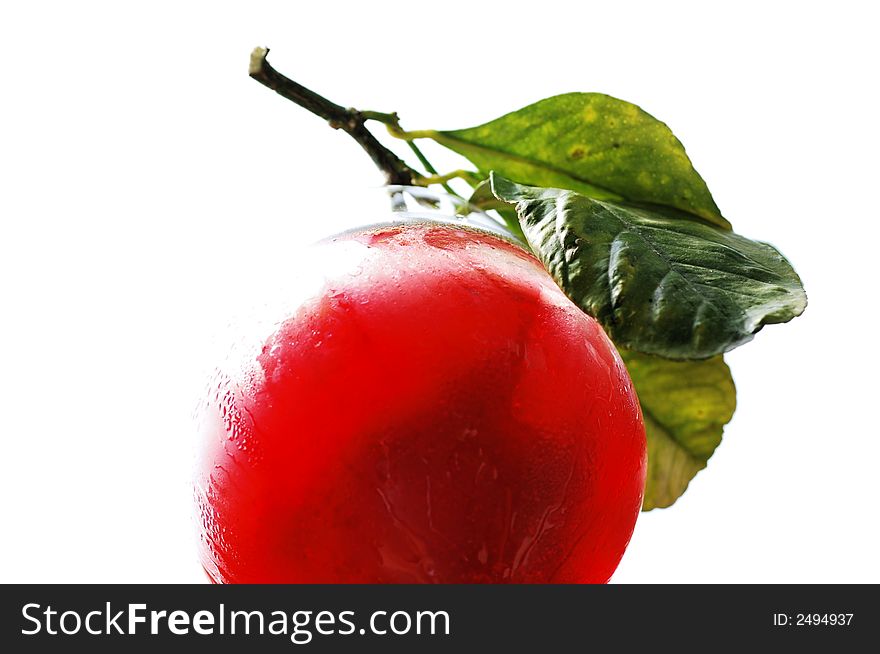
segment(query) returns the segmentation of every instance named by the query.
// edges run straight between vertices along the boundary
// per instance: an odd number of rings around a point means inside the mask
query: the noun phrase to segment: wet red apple
[[[443,223],[405,223],[348,233],[320,245],[317,260],[337,264],[316,293],[276,317],[271,335],[254,340],[252,354],[221,376],[203,417],[202,465],[197,489],[203,566],[214,582],[361,583],[582,583],[607,581],[620,561],[639,513],[645,479],[645,436],[639,405],[622,361],[598,324],[573,305],[529,252],[491,233]]]

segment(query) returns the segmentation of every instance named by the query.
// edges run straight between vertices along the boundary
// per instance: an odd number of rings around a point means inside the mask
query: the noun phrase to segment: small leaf
[[[515,210],[506,202],[498,199],[492,192],[489,180],[487,179],[479,183],[474,189],[471,195],[467,200],[468,204],[484,211],[495,210],[504,221],[507,227],[514,236],[525,244],[526,240],[523,233]]]
[[[485,210],[504,210],[515,213],[509,203],[496,197],[492,191],[490,181],[487,179],[480,182],[474,189],[471,195],[468,199],[468,203],[478,208]]]
[[[412,134],[417,137],[428,137],[466,157],[484,173],[493,170],[504,176],[532,185],[570,189],[596,199],[624,200],[669,206],[698,216],[724,229],[730,229],[730,223],[723,218],[704,181],[694,168],[681,143],[666,125],[633,104],[600,93],[570,93],[545,99],[480,126],[452,131],[426,131]]]
[[[787,260],[770,245],[750,240],[670,209],[659,210],[589,198],[570,191],[521,186],[492,174],[494,195],[515,205],[528,243],[560,286],[575,303],[599,321],[616,344],[635,351],[678,359],[704,359],[727,351],[747,342],[766,324],[785,322],[803,313],[807,300],[799,278]]]
[[[723,428],[730,420],[736,408],[736,390],[728,367],[721,356],[701,361],[672,361],[657,357],[621,350],[621,354],[639,397],[645,422],[648,452],[648,468],[643,510],[669,507],[683,494],[692,478],[703,469],[721,441]]]

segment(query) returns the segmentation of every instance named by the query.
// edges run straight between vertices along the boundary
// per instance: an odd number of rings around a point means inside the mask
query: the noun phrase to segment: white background
[[[637,103],[672,126],[738,232],[778,244],[802,274],[811,302],[805,316],[788,325],[770,327],[729,357],[739,389],[739,408],[719,450],[674,508],[642,515],[614,582],[879,582],[877,355],[878,116],[876,23],[867,3],[737,2],[720,9],[716,3],[408,2],[31,2],[5,3],[0,18],[0,312],[0,438],[0,581],[202,582],[190,521],[191,415],[219,328],[284,267],[296,246],[359,222],[360,194],[382,180],[353,142],[247,78],[248,54],[255,45],[269,45],[275,67],[342,104],[400,113],[407,128],[456,128],[478,124],[545,96],[573,90],[602,91]],[[444,170],[462,162],[428,148]]]

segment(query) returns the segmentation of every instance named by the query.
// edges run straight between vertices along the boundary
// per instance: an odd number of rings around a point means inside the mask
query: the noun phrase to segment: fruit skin
[[[318,261],[344,261],[343,270],[330,274],[321,291],[278,316],[272,333],[238,364],[221,374],[202,416],[202,458],[196,493],[201,525],[201,559],[211,580],[221,583],[596,583],[608,581],[629,542],[641,505],[646,469],[645,434],[639,405],[624,365],[599,325],[572,304],[531,254],[495,235],[445,223],[404,223],[345,234],[319,246]]]

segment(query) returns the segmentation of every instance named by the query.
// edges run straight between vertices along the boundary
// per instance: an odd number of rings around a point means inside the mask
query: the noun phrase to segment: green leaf
[[[468,199],[468,203],[478,208],[485,210],[495,209],[493,210],[512,212],[515,216],[515,210],[513,210],[508,202],[498,199],[491,190],[491,185],[488,179],[479,183],[474,189],[471,195]]]
[[[491,170],[520,182],[538,186],[566,188],[597,199],[624,200],[669,206],[698,216],[725,229],[731,226],[722,216],[703,180],[694,168],[681,143],[666,125],[633,104],[599,93],[570,93],[545,99],[480,126],[461,130],[412,132],[410,136],[430,138],[467,158],[486,174]]]
[[[493,174],[492,187],[496,196],[515,205],[528,243],[560,286],[575,303],[599,321],[616,344],[635,351],[678,359],[702,359],[726,352],[746,342],[766,324],[785,322],[803,313],[807,301],[799,277],[786,259],[773,247],[712,226],[679,212],[592,199],[571,191],[521,186]]]
[[[489,180],[488,179],[479,183],[474,189],[471,195],[467,200],[468,204],[484,211],[495,210],[504,221],[507,227],[516,238],[525,243],[526,240],[521,228],[516,212],[508,203],[498,199],[492,192]]]
[[[730,420],[736,408],[736,390],[728,367],[721,356],[701,361],[672,361],[657,357],[621,350],[621,355],[626,365],[640,400],[646,429],[648,453],[648,468],[643,510],[669,507],[683,494],[692,478],[703,469],[721,441],[723,428]]]

